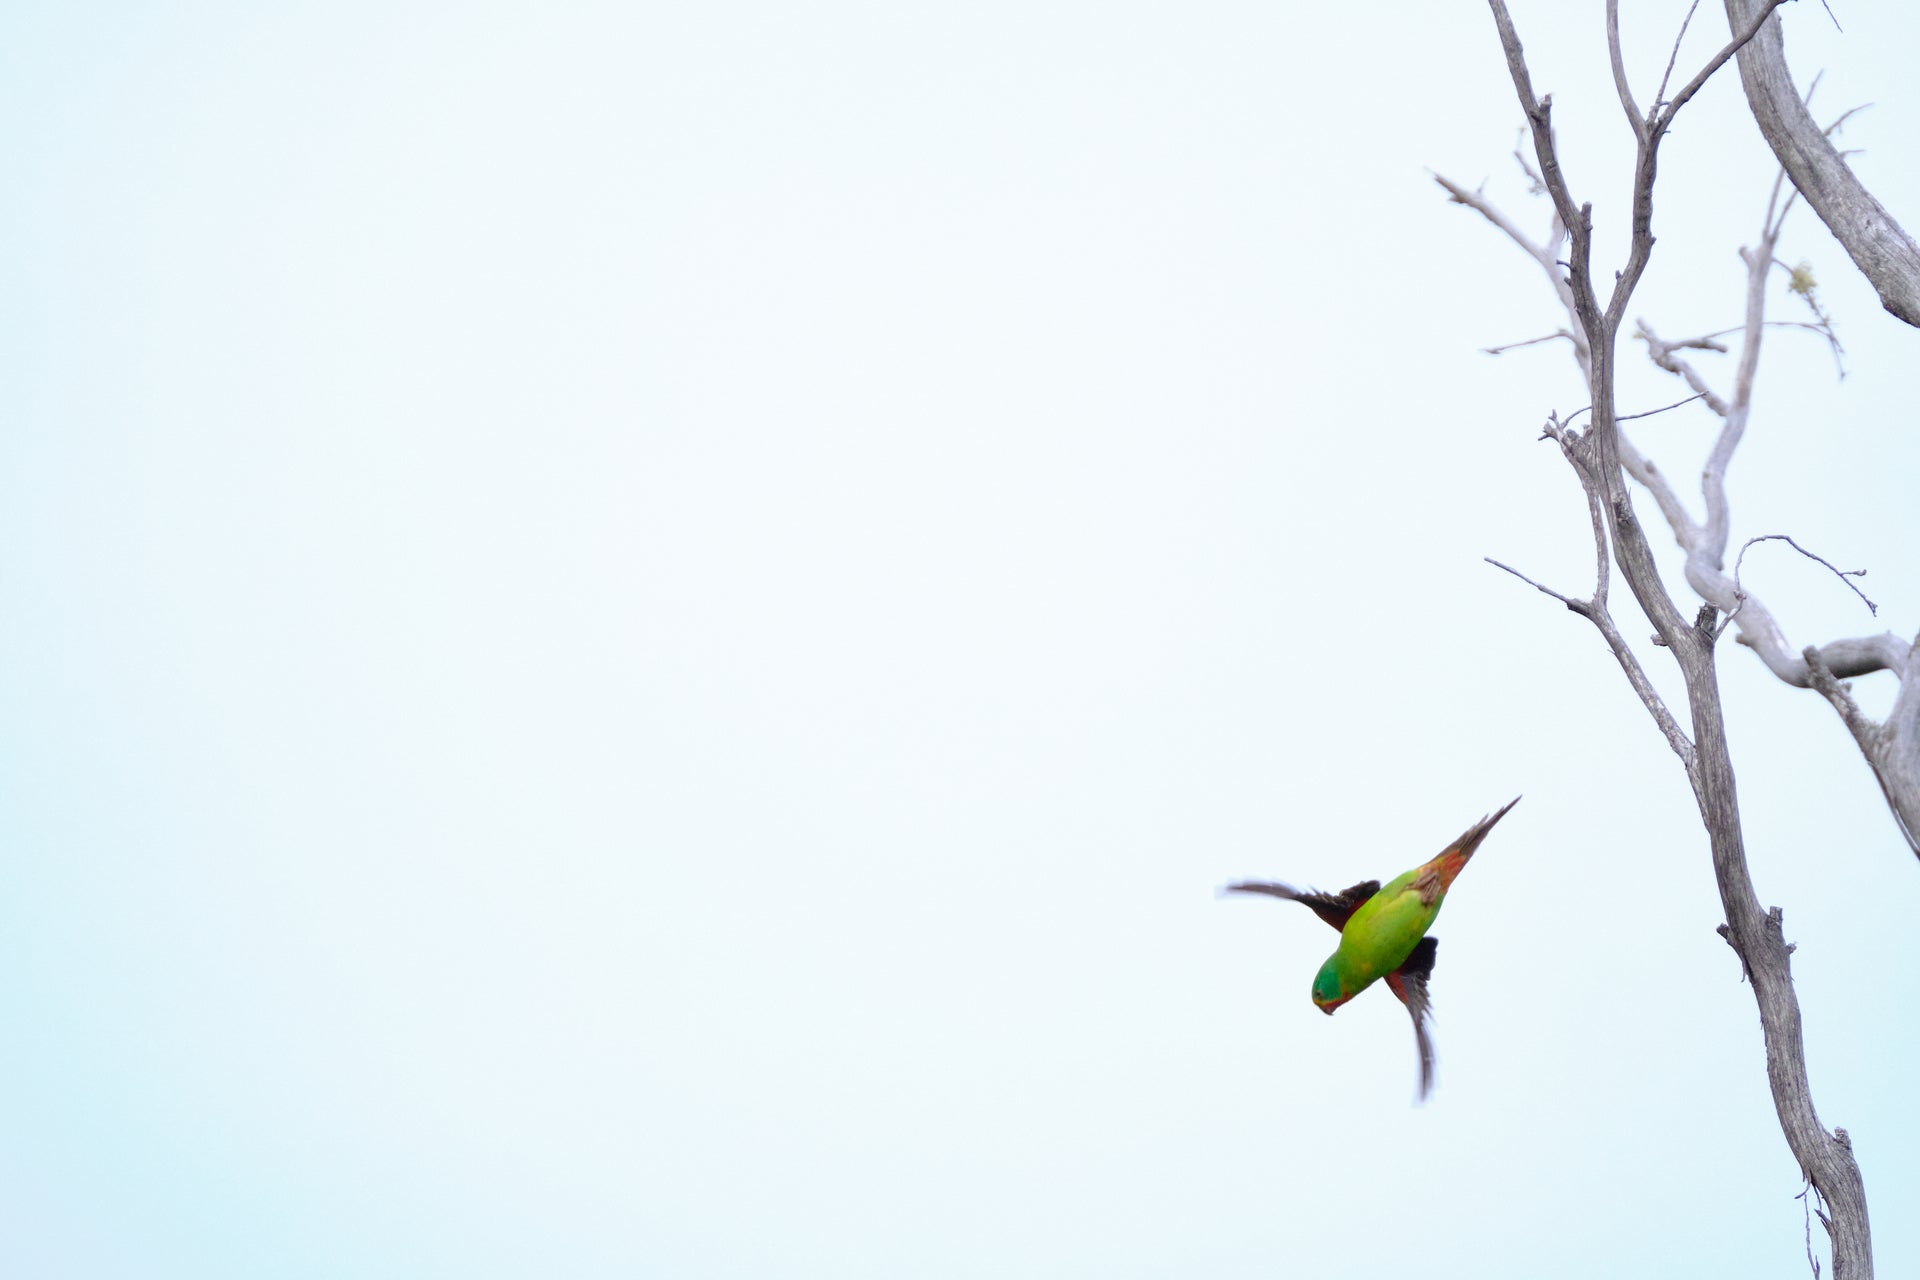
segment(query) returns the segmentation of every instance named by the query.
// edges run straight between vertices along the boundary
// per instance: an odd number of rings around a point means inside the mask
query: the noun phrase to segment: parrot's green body
[[[1422,1098],[1432,1086],[1433,1050],[1425,1025],[1431,1009],[1427,990],[1438,942],[1427,936],[1454,881],[1494,825],[1517,803],[1517,799],[1472,827],[1431,860],[1382,886],[1376,881],[1365,881],[1337,894],[1298,890],[1278,882],[1241,882],[1227,886],[1229,891],[1261,893],[1303,903],[1340,932],[1340,944],[1316,974],[1311,999],[1328,1015],[1382,978],[1412,1015],[1420,1057]]]
[[[1432,869],[1448,855],[1442,854],[1440,859],[1405,873],[1388,883],[1355,910],[1342,930],[1339,945],[1320,970],[1313,985],[1313,1002],[1328,1014],[1376,981],[1398,971],[1435,921],[1453,876]],[[1419,886],[1424,875],[1429,886],[1424,894]]]

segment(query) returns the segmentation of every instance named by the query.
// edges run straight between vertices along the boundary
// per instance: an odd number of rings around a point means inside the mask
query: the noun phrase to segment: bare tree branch
[[[1633,414],[1617,415],[1616,422],[1621,422],[1650,417],[1679,408],[1705,397],[1707,393],[1701,392],[1660,408]]]
[[[1683,406],[1701,398],[1698,394],[1659,408],[1634,414],[1618,415],[1615,421],[1624,421],[1654,416]],[[1589,405],[1576,410],[1560,421],[1562,427],[1570,425],[1573,419],[1590,412],[1593,406]],[[1551,428],[1541,438],[1554,438]]]
[[[1563,604],[1573,611],[1578,612],[1581,603],[1536,581],[1513,567],[1491,557],[1482,557],[1485,562],[1508,573]]]
[[[1496,346],[1481,348],[1482,352],[1489,355],[1500,355],[1512,350],[1562,339],[1570,341],[1574,341],[1574,335],[1569,331],[1562,329],[1549,334],[1534,338]]]
[[[1820,1272],[1820,1265],[1813,1252],[1811,1241],[1811,1200],[1816,1193],[1810,1180],[1802,1180],[1806,1182],[1801,1193],[1795,1197],[1803,1202],[1803,1239],[1807,1257],[1814,1280],[1819,1280]],[[1826,1223],[1826,1216],[1823,1211],[1822,1220]]]
[[[1749,419],[1764,329],[1785,323],[1765,319],[1765,280],[1791,199],[1779,200],[1784,170],[1770,197],[1759,246],[1742,252],[1747,269],[1745,320],[1738,329],[1675,341],[1662,340],[1643,319],[1638,328],[1656,365],[1679,377],[1723,422],[1700,481],[1707,519],[1697,523],[1670,479],[1618,427],[1625,417],[1614,415],[1611,442],[1626,473],[1652,497],[1686,557],[1685,575],[1692,590],[1737,624],[1737,641],[1755,652],[1778,679],[1794,687],[1811,688],[1811,669],[1766,606],[1725,572],[1724,557],[1732,526],[1724,478]],[[1555,257],[1560,235],[1569,235],[1576,264],[1591,247],[1590,222],[1568,228],[1558,212],[1574,205],[1557,167],[1549,171],[1545,157],[1553,155],[1551,127],[1543,128],[1548,104],[1538,102],[1527,115],[1541,167],[1521,166],[1555,202],[1554,244],[1536,245],[1481,193],[1434,175],[1456,201],[1474,209],[1509,236],[1541,266],[1569,318],[1576,359],[1589,386],[1599,382],[1588,334],[1596,301],[1589,285],[1586,315],[1575,292],[1576,274]],[[1823,662],[1842,679],[1887,669],[1904,678],[1913,646],[1891,633],[1832,641],[1819,649]],[[1896,823],[1920,856],[1909,834],[1920,830],[1920,709],[1903,741],[1916,744],[1910,753],[1869,759],[1893,805]],[[1629,270],[1643,268],[1652,243],[1649,193],[1654,174],[1652,152],[1673,115],[1661,108],[1643,133],[1636,175],[1634,260]],[[1731,397],[1721,396],[1681,353],[1688,350],[1728,351],[1720,339],[1733,331],[1743,336]],[[1626,296],[1618,290],[1601,326],[1610,336]],[[1517,49],[1508,20],[1502,46]],[[1837,345],[1829,326],[1808,325]],[[1655,622],[1661,645],[1671,644],[1673,638]],[[1496,25],[1502,21],[1503,6],[1495,8]],[[1632,283],[1623,271],[1619,287]],[[1607,338],[1609,370],[1613,340]]]
[[[1470,190],[1441,174],[1432,173],[1433,178],[1449,195],[1454,202],[1473,209],[1494,225],[1540,266],[1563,306],[1577,321],[1577,312],[1568,279],[1557,260],[1562,238],[1567,234],[1564,221],[1556,217],[1552,235],[1546,243],[1536,243],[1480,192]],[[1576,358],[1584,369],[1589,361],[1586,336],[1577,323],[1566,333],[1574,345]],[[1544,180],[1533,174],[1544,190]]]
[[[1636,167],[1632,211],[1632,234],[1627,265],[1618,273],[1606,314],[1609,333],[1617,331],[1629,300],[1651,257],[1654,239],[1651,229],[1651,196],[1657,169],[1659,145],[1678,113],[1719,68],[1755,35],[1766,16],[1786,0],[1759,0],[1766,11],[1725,46],[1676,94],[1672,101],[1655,108],[1641,133]],[[1516,39],[1509,54],[1510,66],[1519,47]]]
[[[1596,563],[1594,592],[1588,600],[1573,599],[1547,587],[1510,566],[1489,557],[1485,561],[1527,583],[1591,622],[1603,637],[1627,679],[1691,777],[1695,758],[1694,745],[1672,714],[1612,618],[1608,603],[1610,564],[1607,522],[1582,453],[1582,437],[1557,419],[1550,419],[1543,437],[1555,440],[1581,483],[1587,500],[1594,541]]]
[[[1903,779],[1911,777],[1915,759],[1911,734],[1920,706],[1920,697],[1913,697],[1914,681],[1904,681],[1894,712],[1885,724],[1877,724],[1860,710],[1847,685],[1840,682],[1820,651],[1810,646],[1802,654],[1809,670],[1809,684],[1835,708],[1865,757],[1909,846],[1920,852],[1920,826],[1912,825],[1897,789]],[[1907,736],[1903,742],[1894,725],[1901,724]]]
[[[1699,0],[1693,0],[1675,38],[1666,67],[1656,94],[1655,107],[1657,108],[1664,102],[1666,90],[1676,63],[1681,46],[1692,19],[1698,8]]]
[[[1762,26],[1786,0],[1759,0],[1759,10],[1745,26],[1734,24],[1729,28],[1737,33],[1679,92],[1671,102],[1664,107],[1656,121],[1656,126],[1663,129],[1682,106],[1686,104],[1724,64],[1756,37]]]
[[[1844,351],[1833,325],[1832,319],[1819,302],[1810,266],[1790,267],[1776,258],[1773,264],[1789,274],[1789,290],[1799,296],[1816,318],[1815,323],[1799,322],[1773,322],[1782,326],[1794,324],[1821,334],[1826,340],[1834,358],[1838,378],[1845,379]]]
[[[1734,400],[1720,398],[1691,364],[1674,353],[1686,347],[1723,349],[1703,338],[1671,343],[1660,338],[1643,319],[1638,326],[1653,362],[1704,395],[1706,405],[1723,418],[1723,428],[1703,471],[1702,488],[1708,497],[1709,525],[1696,525],[1665,477],[1624,440],[1622,455],[1630,474],[1654,496],[1687,557],[1685,576],[1702,598],[1738,620],[1740,643],[1752,647],[1778,679],[1796,687],[1810,687],[1810,673],[1797,648],[1791,646],[1768,608],[1724,572],[1723,559],[1730,519],[1725,496],[1725,474],[1750,412],[1760,335],[1764,327],[1764,264],[1751,249],[1748,253],[1747,322]],[[1889,634],[1834,642],[1822,648],[1823,659],[1845,678],[1884,669],[1904,674],[1910,646]],[[1902,826],[1920,826],[1920,773],[1914,774],[1913,800],[1904,806],[1910,816],[1900,818]],[[1770,257],[1772,241],[1763,239],[1763,246]]]
[[[1524,151],[1522,145],[1527,135],[1527,131],[1524,126],[1519,131],[1519,139],[1512,154],[1518,165],[1529,181],[1529,194],[1538,195],[1545,194],[1545,184]],[[1556,241],[1563,230],[1555,220],[1553,233],[1549,237],[1549,241]]]
[[[1739,67],[1743,87],[1756,124],[1795,185],[1876,290],[1885,309],[1910,325],[1920,326],[1920,247],[1856,177],[1811,115],[1794,86],[1786,63],[1780,23],[1765,16],[1773,0],[1724,0],[1730,31],[1746,30],[1758,14],[1763,19],[1758,34],[1739,51]]]
[[[1735,333],[1743,332],[1743,327],[1734,327],[1693,339],[1665,344],[1675,350],[1692,347],[1725,354],[1728,349],[1714,340]],[[1766,328],[1795,328],[1827,335],[1828,329],[1819,323],[1800,321],[1768,320],[1763,322]]]
[[[1607,0],[1605,17],[1611,67],[1616,90],[1624,112],[1637,138],[1644,130],[1645,122],[1631,91],[1621,49],[1618,12],[1618,0]],[[1691,9],[1687,17],[1690,22],[1692,14]]]
[[[1881,726],[1877,754],[1869,760],[1888,795],[1891,808],[1910,846],[1920,854],[1920,807],[1914,803],[1915,779],[1920,779],[1920,674],[1911,660],[1892,707]],[[1920,636],[1915,636],[1914,646],[1920,649]]]
[[[1848,686],[1840,682],[1822,659],[1819,651],[1810,646],[1803,653],[1810,670],[1810,682],[1813,688],[1832,704],[1864,752],[1870,755],[1875,747],[1879,726],[1863,713],[1851,696]]]
[[[1681,378],[1699,396],[1707,401],[1707,407],[1724,418],[1730,411],[1728,403],[1715,392],[1692,365],[1673,353],[1686,349],[1702,349],[1724,354],[1729,348],[1708,338],[1696,338],[1672,342],[1661,339],[1644,318],[1636,322],[1636,336],[1647,344],[1649,357],[1658,367]],[[1745,332],[1744,327],[1732,332]]]
[[[1823,565],[1850,587],[1875,616],[1878,607],[1851,579],[1865,576],[1866,570],[1841,571],[1829,561],[1802,546],[1788,534],[1765,534],[1746,539],[1736,560],[1734,578],[1737,591],[1741,590],[1740,577],[1741,566],[1747,550],[1757,543],[1767,541],[1785,541],[1803,556]]]
[[[1536,98],[1518,35],[1503,0],[1488,0],[1517,95],[1530,127],[1542,177],[1571,241],[1567,284],[1577,331],[1586,334],[1590,358],[1584,365],[1592,403],[1592,425],[1572,446],[1563,428],[1557,436],[1579,472],[1594,517],[1630,589],[1678,664],[1686,686],[1693,736],[1691,757],[1683,756],[1710,844],[1717,885],[1726,915],[1726,936],[1747,970],[1760,1012],[1770,1088],[1783,1134],[1806,1175],[1834,1211],[1828,1226],[1837,1280],[1871,1280],[1873,1265],[1864,1185],[1848,1139],[1824,1129],[1813,1106],[1807,1075],[1801,1019],[1779,908],[1762,911],[1745,858],[1741,819],[1715,668],[1716,608],[1706,605],[1690,626],[1682,619],[1659,573],[1624,480],[1622,440],[1614,402],[1614,363],[1618,326],[1653,250],[1652,195],[1660,142],[1675,114],[1756,31],[1782,0],[1762,0],[1750,26],[1733,25],[1738,34],[1667,105],[1655,107],[1638,131],[1629,255],[1603,314],[1591,281],[1591,205],[1576,206],[1555,151],[1548,102]],[[1744,425],[1753,376],[1743,347],[1742,364],[1714,456],[1729,458]],[[1724,495],[1707,491],[1709,515],[1698,550],[1689,550],[1689,562],[1710,561],[1717,572],[1725,546]],[[1761,328],[1749,306],[1746,347],[1757,348]]]

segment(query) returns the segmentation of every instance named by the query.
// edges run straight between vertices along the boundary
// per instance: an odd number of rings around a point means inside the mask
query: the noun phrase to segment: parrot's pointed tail
[[[1462,870],[1495,825],[1518,803],[1521,797],[1517,797],[1502,808],[1473,825],[1433,860],[1438,864],[1441,891],[1445,891]]]

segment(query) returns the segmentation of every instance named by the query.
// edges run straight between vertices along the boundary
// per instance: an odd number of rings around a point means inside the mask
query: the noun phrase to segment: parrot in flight
[[[1381,886],[1379,880],[1364,881],[1336,894],[1297,889],[1280,882],[1247,881],[1226,885],[1226,892],[1264,894],[1304,904],[1341,934],[1337,949],[1319,970],[1312,987],[1313,1004],[1329,1015],[1381,978],[1406,1007],[1413,1021],[1420,1071],[1418,1098],[1425,1100],[1432,1087],[1435,1056],[1427,1025],[1432,1012],[1428,988],[1437,950],[1437,939],[1427,935],[1452,884],[1496,823],[1519,802],[1519,797],[1471,827],[1433,859]]]

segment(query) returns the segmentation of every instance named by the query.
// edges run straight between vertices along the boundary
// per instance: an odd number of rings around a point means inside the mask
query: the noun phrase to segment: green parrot
[[[1248,881],[1229,884],[1224,891],[1265,894],[1304,904],[1341,933],[1337,949],[1319,970],[1312,987],[1313,1004],[1329,1015],[1381,978],[1407,1008],[1413,1021],[1420,1067],[1419,1098],[1424,1099],[1432,1088],[1435,1054],[1427,1027],[1432,1011],[1427,987],[1437,953],[1437,939],[1427,936],[1449,889],[1494,825],[1519,802],[1519,798],[1475,824],[1434,858],[1383,886],[1376,880],[1365,881],[1336,894],[1297,889],[1279,882]]]

